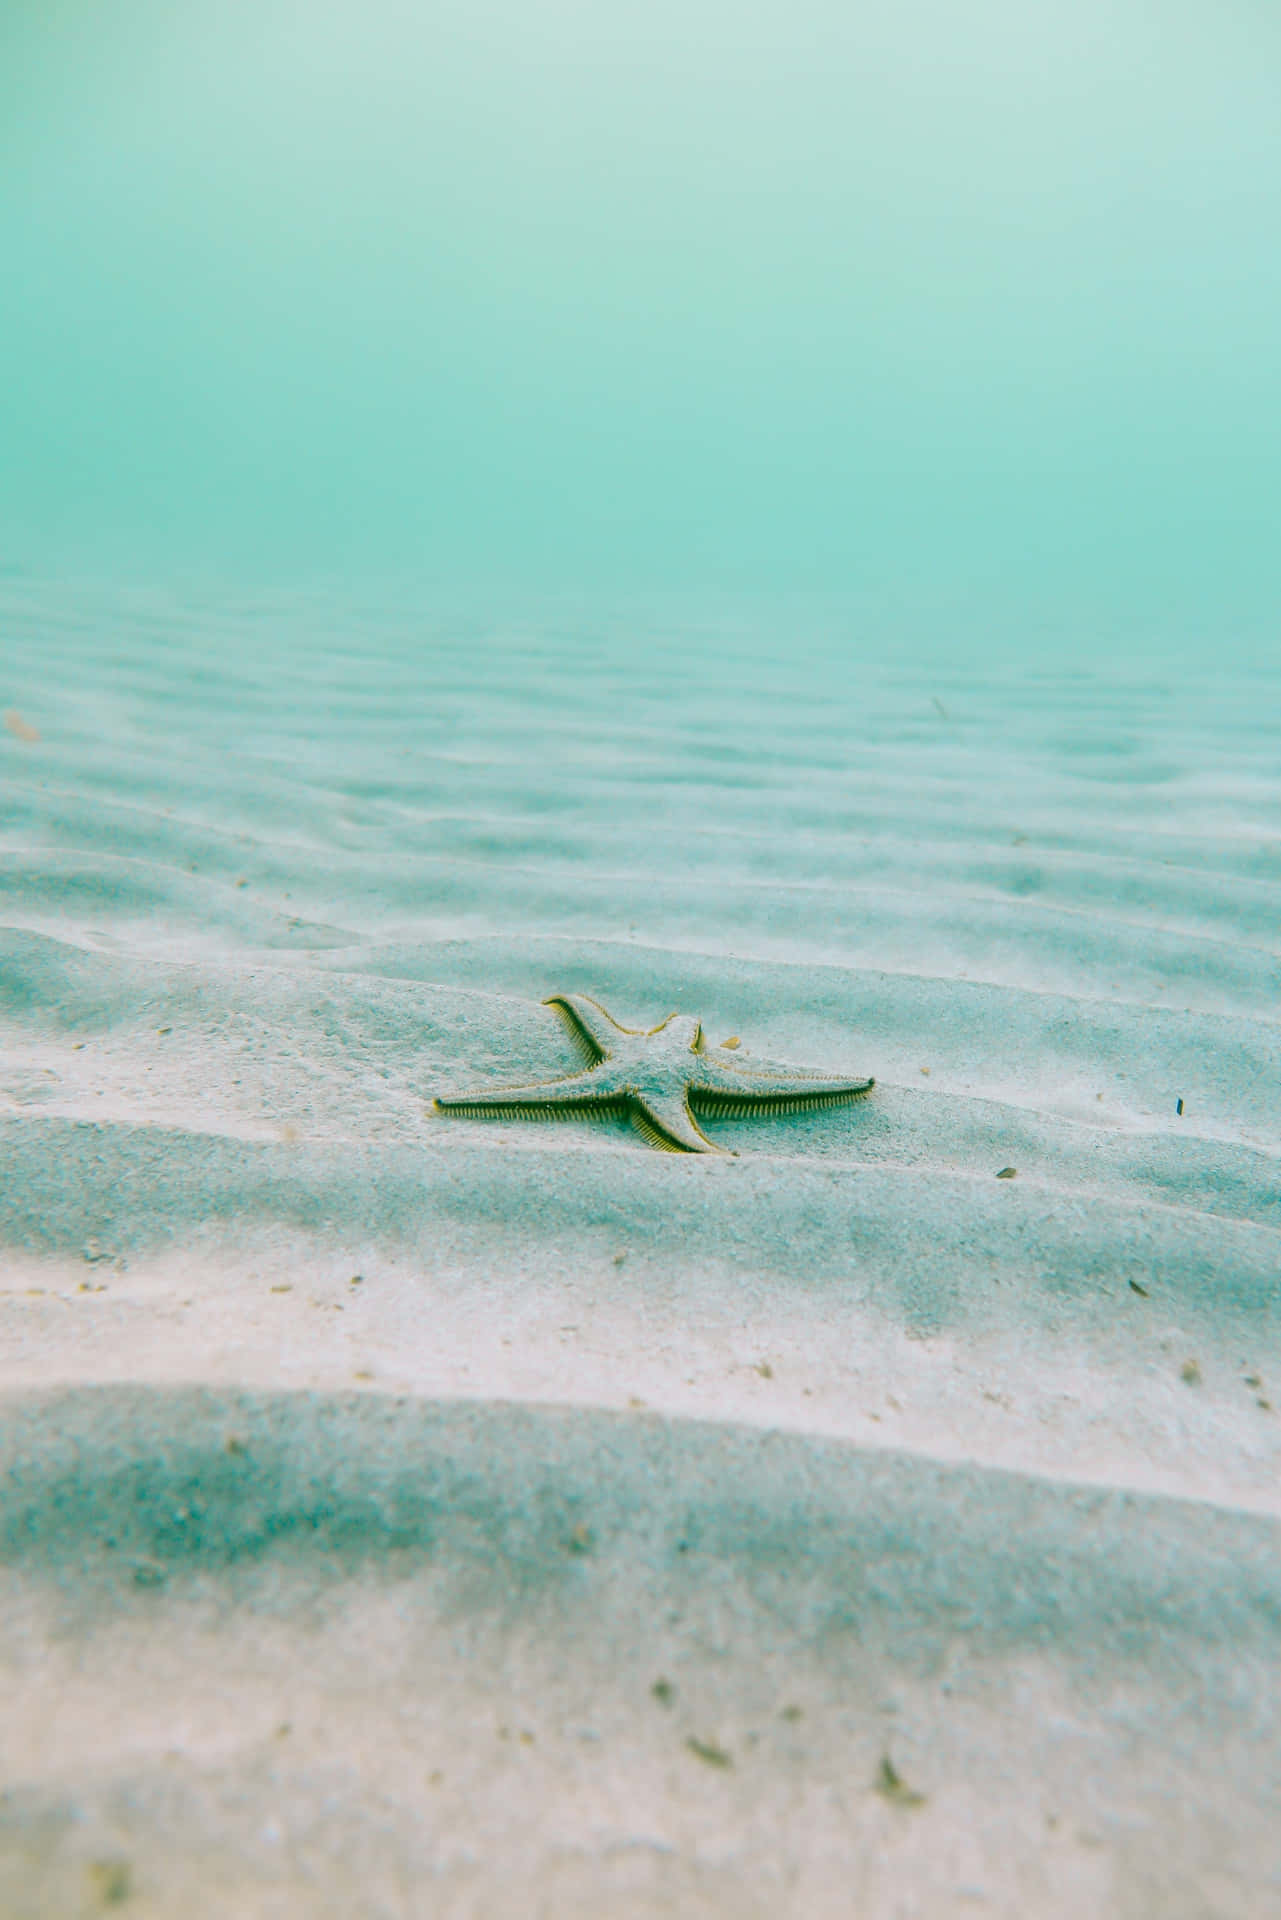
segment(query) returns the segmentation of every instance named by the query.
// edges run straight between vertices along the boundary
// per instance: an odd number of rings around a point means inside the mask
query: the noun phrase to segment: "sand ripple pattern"
[[[11,1479],[0,1520],[11,1617],[166,1685],[143,1633],[148,1608],[196,1673],[214,1660],[200,1608],[230,1606],[248,1745],[209,1719],[206,1760],[168,1775],[145,1738],[90,1778],[63,1736],[5,1762],[24,1787],[0,1820],[0,1901],[167,1900],[191,1912],[516,1913],[484,1862],[511,1798],[477,1745],[479,1718],[507,1728],[503,1767],[535,1767],[516,1848],[546,1913],[633,1912],[847,1914],[855,1849],[866,1913],[894,1912],[903,1821],[935,1820],[902,1912],[1278,1914],[1281,1812],[1263,1760],[1281,1701],[1274,1537],[1281,1504],[1281,673],[1207,668],[902,665],[853,640],[649,622],[490,624],[276,597],[214,601],[56,589],[8,577],[0,593],[0,1073],[0,1299]],[[428,1106],[441,1086],[553,1076],[574,1064],[544,994],[585,990],[638,1023],[683,1008],[763,1055],[878,1079],[858,1107],[722,1127],[738,1160],[651,1155],[623,1127],[443,1122]],[[344,1649],[390,1644],[368,1695],[387,1753],[467,1722],[466,1756],[402,1776],[367,1759],[325,1774],[323,1725],[344,1723]],[[247,1674],[290,1666],[305,1630],[318,1663],[298,1695],[311,1757],[289,1762]],[[275,1781],[292,1867],[241,1814],[247,1782]],[[876,1769],[892,1748],[925,1798],[893,1804]],[[436,1673],[463,1649],[436,1718],[405,1610]],[[795,1824],[788,1858],[752,1852],[758,1823]],[[1219,1756],[1188,1820],[1198,1751]],[[92,1705],[67,1668],[68,1728]],[[80,1806],[102,1859],[76,1853]],[[30,1690],[17,1627],[8,1670]],[[1004,1839],[982,1808],[1005,1792]],[[861,1784],[826,1800],[834,1768]]]

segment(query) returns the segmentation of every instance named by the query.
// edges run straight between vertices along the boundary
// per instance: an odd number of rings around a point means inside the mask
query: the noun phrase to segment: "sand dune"
[[[1277,1529],[1281,1522],[1281,793],[1275,676],[1108,665],[1087,673],[871,664],[874,652],[706,630],[489,631],[293,601],[175,603],[4,582],[0,701],[24,722],[0,737],[0,1281],[6,1692],[0,1894],[6,1913],[469,1914],[1281,1914]],[[850,1109],[714,1125],[735,1160],[654,1155],[625,1126],[464,1123],[429,1111],[442,1088],[556,1076],[575,1064],[546,993],[585,990],[636,1024],[681,1007],[756,1056],[877,1077],[875,1094]]]

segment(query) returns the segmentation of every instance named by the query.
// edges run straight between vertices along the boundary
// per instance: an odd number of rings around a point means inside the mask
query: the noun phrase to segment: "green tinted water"
[[[316,0],[189,0],[184,6],[8,0],[0,20],[0,556],[10,564],[146,578],[186,571],[290,581],[397,576],[472,591],[836,596],[950,628],[972,654],[992,631],[1064,622],[1076,633],[1274,634],[1281,574],[1281,114],[1281,17],[1252,3],[1141,8],[1132,0],[985,0],[965,9],[919,0],[891,9],[808,0],[607,0]]]

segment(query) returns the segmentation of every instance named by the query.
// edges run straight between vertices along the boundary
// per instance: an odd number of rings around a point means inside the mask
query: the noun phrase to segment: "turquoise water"
[[[43,5],[8,0],[0,30],[0,558],[46,572],[314,580],[396,577],[463,591],[825,595],[951,633],[972,654],[992,628],[1071,637],[1180,634],[1272,644],[1281,580],[1281,251],[1275,245],[1281,178],[1281,19],[1256,4],[1145,9],[1113,0],[871,9],[827,4],[548,0],[344,0]]]

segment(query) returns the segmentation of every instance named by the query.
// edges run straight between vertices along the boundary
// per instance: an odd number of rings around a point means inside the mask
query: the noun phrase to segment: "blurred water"
[[[0,17],[0,558],[48,574],[313,582],[396,578],[466,595],[809,595],[851,602],[972,658],[995,635],[1095,653],[1134,638],[1273,646],[1281,571],[1281,254],[1274,245],[1281,180],[1281,20],[1255,5],[1180,4],[1156,18],[1130,0],[869,7],[579,0],[190,1],[8,2]]]

